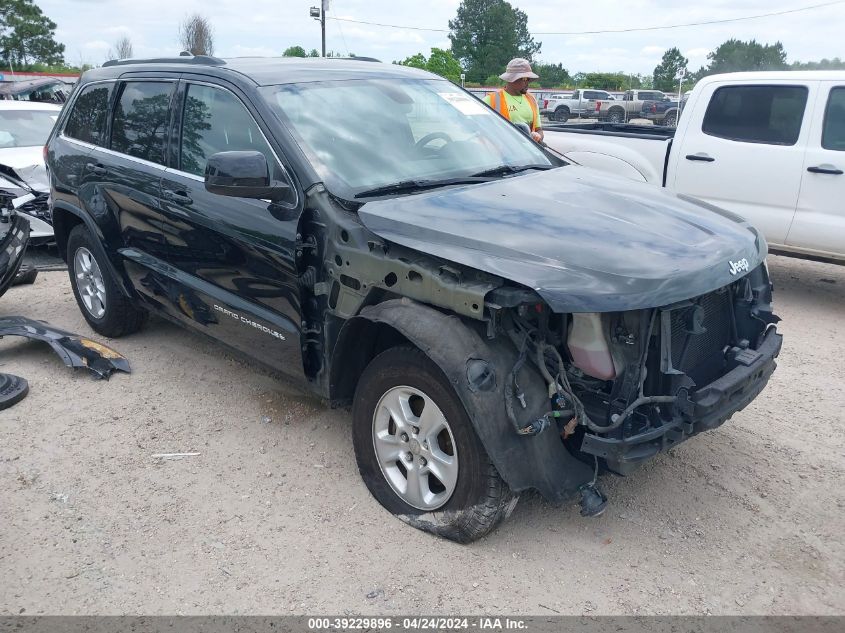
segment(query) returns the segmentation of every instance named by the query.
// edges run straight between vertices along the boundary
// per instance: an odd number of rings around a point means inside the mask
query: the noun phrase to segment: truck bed
[[[574,125],[549,125],[544,127],[545,135],[544,142],[551,148],[577,163],[636,180],[653,183],[659,186],[665,186],[665,172],[666,164],[676,129],[659,126],[594,122]]]
[[[563,132],[579,134],[590,134],[608,136],[617,136],[633,138],[667,140],[673,138],[675,134],[675,128],[669,128],[661,126],[595,122],[569,125],[549,123],[542,128],[546,131]]]

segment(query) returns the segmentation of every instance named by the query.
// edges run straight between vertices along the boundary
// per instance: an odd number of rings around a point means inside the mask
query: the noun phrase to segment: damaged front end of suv
[[[607,502],[597,486],[597,472],[608,470],[625,476],[651,457],[727,420],[758,396],[774,370],[781,343],[771,305],[772,291],[765,263],[766,241],[744,220],[673,196],[595,176],[562,182],[560,172],[540,170],[514,178],[362,204],[353,215],[343,212],[323,193],[323,215],[303,232],[313,236],[301,266],[312,266],[313,322],[324,321],[326,330],[314,327],[328,347],[305,349],[312,370],[329,382],[327,388],[340,402],[379,350],[407,342],[433,360],[455,389],[489,457],[513,494],[531,487],[556,504],[580,496],[582,515],[600,515]],[[425,503],[400,513],[376,490],[390,469],[381,468],[367,484],[382,503],[413,525],[460,541],[471,537],[449,531],[442,512],[423,512]],[[431,458],[410,451],[399,459],[397,494],[412,478],[407,465]],[[538,230],[516,231],[513,218],[523,215],[516,202],[523,199]],[[403,446],[401,424],[384,430]],[[449,483],[428,472],[435,491]],[[329,273],[323,282],[315,272],[321,263]],[[567,173],[578,177],[584,169],[568,166]],[[368,477],[366,460],[358,459],[366,482]],[[327,236],[325,226],[343,227]]]

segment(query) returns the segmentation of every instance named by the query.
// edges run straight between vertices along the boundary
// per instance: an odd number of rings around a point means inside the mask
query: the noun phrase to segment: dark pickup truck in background
[[[676,126],[685,102],[680,102],[676,99],[667,98],[667,99],[651,101],[644,101],[642,107],[640,114],[640,118],[651,120],[654,124],[671,127]]]

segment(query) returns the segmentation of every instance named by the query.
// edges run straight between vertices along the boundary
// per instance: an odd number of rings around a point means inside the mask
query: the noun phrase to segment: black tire
[[[561,106],[556,109],[553,114],[553,120],[557,122],[565,123],[570,117],[570,111],[566,106]]]
[[[510,514],[518,500],[494,467],[474,429],[463,405],[443,373],[432,361],[416,348],[402,346],[389,349],[378,356],[367,366],[358,383],[353,406],[353,443],[360,474],[371,493],[383,507],[413,527],[461,543],[469,543],[486,535]],[[434,510],[422,510],[410,505],[392,487],[378,462],[374,438],[375,416],[381,399],[397,387],[408,387],[422,393],[441,410],[454,439],[453,453],[456,457],[457,478],[451,497]]]
[[[138,331],[146,321],[147,313],[122,292],[113,276],[101,247],[84,225],[78,225],[69,232],[67,243],[67,253],[68,273],[75,298],[84,317],[94,331],[104,336],[116,338]],[[77,259],[77,255],[88,257],[95,263],[100,276],[100,292],[103,296],[103,301],[95,301],[93,306],[87,305],[83,297],[85,290],[79,286],[85,283],[85,272]]]
[[[625,115],[623,110],[617,109],[613,109],[608,113],[607,118],[608,122],[613,123],[625,123]]]
[[[677,123],[677,113],[671,112],[665,116],[663,120],[662,125],[671,127],[675,127]]]

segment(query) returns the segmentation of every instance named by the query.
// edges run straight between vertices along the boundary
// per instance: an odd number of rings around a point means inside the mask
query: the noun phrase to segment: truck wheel
[[[570,111],[567,107],[563,106],[556,109],[553,114],[553,119],[558,122],[565,123],[570,117]]]
[[[614,109],[609,112],[607,118],[608,122],[613,123],[624,123],[625,121],[624,111],[618,109]]]
[[[676,126],[677,122],[677,114],[673,112],[667,114],[664,118],[662,125],[672,127]]]
[[[383,507],[413,527],[461,543],[469,543],[487,534],[511,513],[518,499],[499,475],[475,432],[465,409],[442,371],[419,350],[409,347],[396,347],[383,352],[368,365],[358,382],[353,405],[353,442],[359,471],[370,492]]]
[[[136,306],[119,288],[108,267],[102,249],[84,225],[77,225],[69,234],[67,244],[68,271],[74,295],[84,317],[94,331],[104,336],[115,338],[137,331],[141,328],[146,318],[146,312]]]

